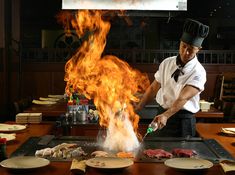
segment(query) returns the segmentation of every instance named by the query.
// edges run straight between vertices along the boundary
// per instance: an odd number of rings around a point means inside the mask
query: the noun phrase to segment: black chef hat
[[[203,41],[207,36],[209,32],[209,28],[208,26],[201,23],[195,20],[190,19],[186,19],[186,20],[183,27],[183,33],[181,38],[181,42],[182,41],[186,43],[197,47],[201,47],[201,45]]]

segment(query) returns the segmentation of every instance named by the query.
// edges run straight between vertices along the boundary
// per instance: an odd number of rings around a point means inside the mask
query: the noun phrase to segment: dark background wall
[[[51,62],[42,58],[49,53],[39,52],[40,61],[36,59],[34,54],[26,58],[25,51],[32,49],[57,48],[62,49],[68,46],[59,44],[63,37],[63,26],[57,22],[56,16],[61,10],[61,0],[0,0],[0,22],[1,26],[0,31],[0,95],[2,99],[0,102],[0,112],[1,120],[6,120],[10,117],[11,109],[11,104],[15,101],[26,96],[30,96],[36,98],[50,94],[60,94],[64,93],[65,82],[64,81],[64,65],[66,61],[66,54],[64,59]],[[191,18],[196,19],[210,26],[210,33],[203,45],[203,50],[229,50],[233,51],[235,47],[235,1],[231,0],[209,0],[205,1],[201,0],[188,0],[188,11],[128,11],[129,17],[133,24],[128,26],[124,19],[115,17],[111,21],[112,26],[107,38],[107,42],[106,49],[141,49],[146,50],[150,49],[163,50],[177,50],[180,36],[181,36],[183,23],[186,18]],[[206,99],[214,96],[214,87],[217,75],[225,71],[234,72],[234,64],[218,65],[208,64],[204,65],[207,70],[208,76],[208,80],[205,91],[202,93],[202,97]],[[132,64],[130,60],[130,64],[144,72],[148,72],[151,81],[158,64],[148,63]],[[74,37],[75,42],[80,40],[74,36]]]

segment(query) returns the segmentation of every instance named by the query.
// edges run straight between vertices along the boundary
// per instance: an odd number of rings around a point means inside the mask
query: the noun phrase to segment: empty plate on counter
[[[213,163],[209,161],[204,159],[192,158],[174,158],[170,159],[167,159],[164,163],[166,166],[177,169],[182,170],[199,170],[208,169],[212,167],[213,165]]]
[[[11,132],[20,131],[26,129],[26,126],[24,125],[10,124],[0,124],[0,132]]]
[[[49,98],[57,98],[61,99],[64,98],[64,95],[48,95]]]
[[[6,133],[0,133],[0,138],[6,138],[7,141],[15,140],[16,138],[16,134],[14,133],[8,133],[10,134]]]
[[[227,134],[233,136],[235,136],[235,128],[221,128],[222,133]]]
[[[10,169],[18,169],[22,170],[27,169],[31,169],[40,168],[46,166],[50,164],[50,161],[46,159],[32,156],[17,156],[19,157],[14,157],[4,160],[1,162],[0,163],[1,166]]]
[[[54,98],[48,97],[44,98],[46,97],[40,97],[39,100],[44,101],[59,101],[61,99],[58,98]]]
[[[55,104],[58,102],[52,101],[45,101],[37,100],[33,100],[32,103],[42,105],[50,105]]]
[[[133,160],[126,158],[110,157],[96,157],[91,159],[90,159],[86,161],[86,165],[90,167],[101,169],[117,169],[126,168],[132,165],[133,165]]]

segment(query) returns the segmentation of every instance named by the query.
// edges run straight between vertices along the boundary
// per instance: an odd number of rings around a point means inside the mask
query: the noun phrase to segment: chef
[[[200,94],[204,89],[204,85],[206,81],[206,72],[205,70],[198,60],[197,54],[202,47],[203,40],[206,38],[209,32],[209,27],[195,20],[190,19],[186,19],[183,28],[183,33],[180,40],[179,50],[179,54],[176,56],[169,57],[163,60],[154,76],[155,79],[145,92],[139,103],[135,107],[136,111],[141,110],[149,101],[155,97],[158,104],[158,114],[154,117],[153,121],[157,122],[158,130],[153,133],[157,136],[180,137],[195,136],[195,126],[196,120],[194,114],[199,111],[199,104]]]

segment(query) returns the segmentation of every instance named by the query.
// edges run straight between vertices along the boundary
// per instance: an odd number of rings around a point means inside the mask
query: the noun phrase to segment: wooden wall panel
[[[213,98],[215,89],[216,81],[218,74],[219,73],[207,73],[207,82],[206,82],[204,91],[202,92],[200,96],[202,100],[203,99],[206,100],[211,100],[209,99]]]
[[[0,48],[5,48],[5,35],[4,37],[5,33],[5,26],[4,28],[5,24],[5,11],[4,7],[5,5],[5,1],[1,0],[0,3],[0,27],[1,25],[0,30]]]
[[[4,99],[5,101],[4,96],[5,96],[4,93],[4,82],[2,81],[0,81],[0,98],[1,96],[0,105],[0,122],[5,120],[4,111],[5,111],[4,107],[5,109],[5,103]],[[0,80],[4,80],[4,76],[3,72],[0,71]]]
[[[45,63],[45,64],[34,64],[23,65],[22,74],[22,96],[32,96],[36,98],[43,96],[47,96],[49,94],[63,94],[65,89],[66,82],[64,82],[64,64],[60,63],[56,64],[49,64]],[[205,85],[205,90],[201,94],[201,98],[207,100],[213,97],[214,95],[216,80],[217,76],[223,72],[235,72],[235,65],[204,65],[207,72],[207,81]],[[154,74],[158,68],[158,64],[137,64],[131,66],[137,69],[148,74],[150,81],[153,81],[154,77]],[[13,78],[17,83],[17,74]],[[16,89],[12,89],[12,91],[16,91]]]
[[[12,87],[8,87],[11,89],[10,93],[10,97],[11,101],[14,101],[18,99],[20,94],[19,81],[19,76],[18,72],[11,72],[10,86]]]
[[[23,96],[27,96],[29,95],[34,97],[35,98],[41,97],[45,97],[49,94],[50,94],[52,89],[51,84],[51,74],[53,73],[47,72],[24,72],[22,78],[22,84]]]
[[[54,94],[64,94],[65,90],[66,82],[64,80],[64,74],[66,73],[62,72],[54,72],[52,75],[52,82],[51,87],[52,85],[52,91],[50,91]]]

